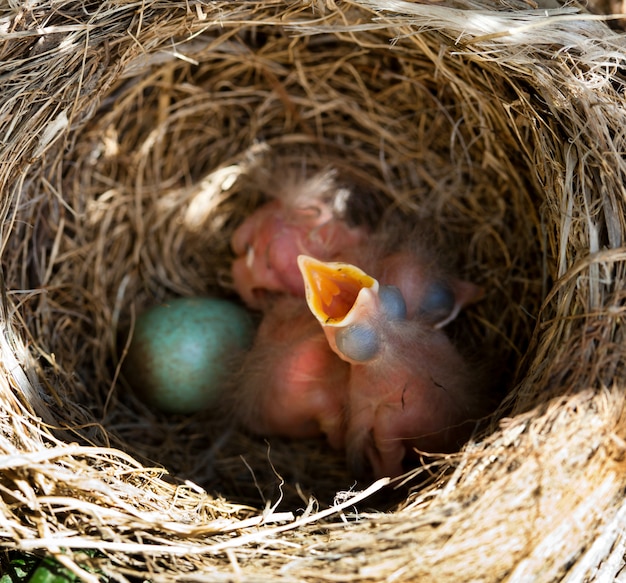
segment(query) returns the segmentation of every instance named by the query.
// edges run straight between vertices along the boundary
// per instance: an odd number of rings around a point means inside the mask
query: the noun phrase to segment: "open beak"
[[[361,364],[374,358],[380,349],[379,336],[372,323],[380,311],[379,288],[378,281],[353,265],[339,262],[322,262],[308,256],[300,255],[297,261],[304,280],[307,303],[312,313],[320,323],[331,349],[342,359],[352,364]]]
[[[337,262],[323,262],[306,255],[299,255],[297,261],[304,280],[307,305],[313,314],[323,326],[345,326],[357,315],[356,310],[363,290],[369,290],[375,294],[378,292],[379,285],[378,281],[355,266],[347,263]]]

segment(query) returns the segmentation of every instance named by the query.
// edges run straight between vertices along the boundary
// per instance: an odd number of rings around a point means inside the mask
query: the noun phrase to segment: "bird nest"
[[[5,4],[1,17],[0,178],[2,184],[0,386],[1,544],[9,548],[50,553],[85,580],[218,581],[552,581],[611,580],[623,566],[626,341],[622,327],[625,296],[626,118],[624,72],[626,40],[603,22],[573,6],[538,6],[532,1],[459,0],[423,4],[398,1],[320,2],[245,1],[109,3],[44,0]],[[318,440],[295,442],[251,436],[212,411],[182,417],[155,413],[124,387],[119,377],[119,358],[136,317],[145,307],[175,296],[213,295],[232,298],[229,238],[239,223],[260,204],[282,167],[305,174],[330,169],[356,192],[366,211],[369,199],[393,211],[397,221],[430,225],[429,241],[450,253],[461,276],[484,287],[486,296],[463,316],[458,335],[479,360],[489,364],[500,406],[458,453],[428,458],[403,480],[354,482],[342,457]]]

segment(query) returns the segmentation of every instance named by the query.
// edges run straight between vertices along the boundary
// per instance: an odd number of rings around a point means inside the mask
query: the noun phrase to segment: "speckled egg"
[[[128,353],[123,363],[122,373],[135,392],[149,404],[167,413],[193,413],[209,407],[219,399],[221,391],[231,375],[235,372],[244,352],[252,343],[254,332],[253,320],[245,309],[234,303],[223,299],[194,297],[174,299],[162,305],[155,306],[142,313],[137,319]]]

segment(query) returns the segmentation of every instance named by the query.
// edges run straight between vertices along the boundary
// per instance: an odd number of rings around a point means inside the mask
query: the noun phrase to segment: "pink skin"
[[[347,455],[351,467],[358,473],[362,471],[366,459],[369,463],[375,476],[397,476],[403,473],[403,461],[416,448],[422,451],[439,452],[451,450],[459,445],[458,441],[464,437],[462,424],[471,412],[464,399],[470,388],[471,376],[463,360],[443,332],[436,330],[422,330],[406,325],[404,330],[396,330],[397,337],[389,339],[382,352],[373,362],[352,365],[349,389],[349,413],[346,442]]]
[[[243,374],[238,389],[238,399],[242,406],[238,408],[238,414],[248,429],[257,433],[279,435],[299,439],[316,437],[325,435],[331,446],[337,449],[343,448],[345,443],[345,413],[349,365],[338,359],[330,349],[323,333],[316,321],[312,317],[304,302],[284,295],[275,301],[266,313],[258,332],[256,340],[243,365]]]
[[[231,245],[236,256],[232,269],[235,290],[250,308],[262,309],[268,292],[289,294],[304,297],[304,287],[296,260],[298,255],[304,253],[327,261],[336,259],[345,249],[354,247],[362,243],[366,234],[365,229],[349,227],[346,223],[334,217],[325,204],[314,202],[308,207],[291,207],[278,200],[272,200],[261,207],[243,222],[233,234]]]

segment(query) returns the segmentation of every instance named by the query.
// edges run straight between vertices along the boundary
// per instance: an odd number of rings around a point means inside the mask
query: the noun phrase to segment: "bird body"
[[[237,380],[236,413],[243,425],[253,432],[266,435],[280,435],[297,439],[318,437],[324,435],[333,448],[342,449],[345,442],[344,413],[347,395],[345,391],[349,376],[349,365],[337,358],[330,348],[320,327],[312,317],[305,303],[289,296],[285,295],[275,299],[265,312],[254,343],[243,363],[240,376]]]
[[[458,352],[442,332],[425,333],[410,322],[407,326],[395,326],[395,330],[387,334],[383,351],[371,362],[351,365],[348,400],[349,410],[346,431],[346,448],[349,465],[357,473],[363,473],[364,464],[368,462],[376,476],[397,476],[403,472],[403,459],[416,448],[422,451],[441,452],[458,447],[467,429],[463,424],[473,412],[467,399],[472,375]]]

